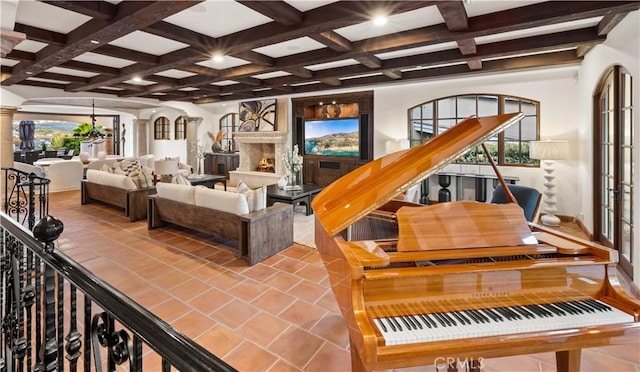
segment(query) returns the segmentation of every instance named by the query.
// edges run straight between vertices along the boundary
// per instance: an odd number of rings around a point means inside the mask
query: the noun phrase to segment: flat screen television
[[[349,157],[355,157],[359,156],[359,147],[360,143],[359,128],[359,118],[346,118],[344,119],[326,119],[305,121],[304,126],[304,155],[311,155],[342,156]]]

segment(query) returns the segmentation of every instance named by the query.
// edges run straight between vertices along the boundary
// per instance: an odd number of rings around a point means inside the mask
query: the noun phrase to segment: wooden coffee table
[[[311,207],[311,202],[315,196],[322,190],[322,186],[311,184],[303,184],[300,190],[287,190],[281,189],[276,185],[267,186],[267,206],[270,206],[277,202],[292,204],[295,208],[296,205],[304,204],[306,207],[306,215],[310,215],[314,213]]]
[[[215,183],[223,183],[225,192],[227,189],[227,183],[226,185],[227,180],[224,175],[220,175],[204,174],[205,175],[198,176],[191,178],[187,177],[187,178],[193,186],[199,185],[203,185],[209,188],[214,188]]]

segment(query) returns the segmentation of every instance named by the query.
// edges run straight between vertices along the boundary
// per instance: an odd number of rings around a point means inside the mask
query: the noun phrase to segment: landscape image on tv
[[[356,117],[355,119],[332,119],[305,121],[304,132],[305,141],[304,148],[304,154],[309,155],[348,156],[354,157],[359,155],[359,121]]]

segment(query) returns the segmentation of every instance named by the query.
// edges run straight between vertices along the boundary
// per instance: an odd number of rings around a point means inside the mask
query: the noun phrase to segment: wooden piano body
[[[640,342],[639,301],[627,295],[616,278],[617,252],[545,227],[527,223],[517,204],[489,205],[472,202],[458,202],[398,208],[402,203],[390,202],[393,197],[438,170],[473,146],[477,145],[519,119],[519,114],[465,120],[422,146],[385,156],[352,172],[325,188],[312,202],[316,217],[316,244],[328,271],[332,287],[349,331],[353,371],[364,371],[423,365],[432,365],[454,360],[480,362],[486,358],[556,351],[558,371],[580,371],[580,349],[598,346]],[[593,300],[608,305],[620,315],[612,324],[610,320],[595,321],[586,325],[579,323],[552,325],[536,319],[531,329],[518,329],[518,324],[503,331],[494,329],[479,336],[474,328],[470,337],[437,335],[435,329],[416,330],[416,338],[410,335],[397,342],[386,339],[392,331],[383,325],[394,327],[389,319],[431,314],[432,320],[444,313],[454,315],[464,312],[489,314],[493,309],[554,304],[559,306]],[[393,217],[399,231],[398,239],[372,240],[346,240],[344,231],[359,220]],[[385,217],[376,216],[379,209],[385,210]]]

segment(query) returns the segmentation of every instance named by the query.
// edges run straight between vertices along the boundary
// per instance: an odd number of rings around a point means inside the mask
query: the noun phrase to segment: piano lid
[[[438,171],[474,147],[482,143],[524,117],[520,112],[486,117],[465,119],[422,145],[390,154],[374,160],[352,171],[324,188],[312,201],[314,212],[328,234],[333,236],[389,201],[395,196]]]

